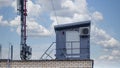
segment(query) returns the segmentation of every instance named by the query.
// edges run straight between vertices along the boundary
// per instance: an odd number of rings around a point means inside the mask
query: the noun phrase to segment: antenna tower
[[[17,8],[19,15],[20,13],[21,19],[20,17],[21,23],[21,37],[20,48],[21,46],[20,52],[20,56],[21,60],[29,60],[31,57],[32,53],[32,49],[29,45],[28,47],[26,43],[27,38],[26,33],[26,21],[27,11],[26,4],[27,0],[17,0]]]

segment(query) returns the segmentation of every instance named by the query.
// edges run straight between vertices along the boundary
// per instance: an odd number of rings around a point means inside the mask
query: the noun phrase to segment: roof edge
[[[55,30],[60,30],[68,28],[72,28],[85,26],[90,25],[91,21],[89,19],[88,21],[84,21],[72,23],[63,24],[57,25],[54,26]]]

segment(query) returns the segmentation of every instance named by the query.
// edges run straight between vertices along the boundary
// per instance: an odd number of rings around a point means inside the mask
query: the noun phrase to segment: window
[[[80,54],[80,39],[79,32],[77,31],[66,31],[66,54],[70,56],[70,54],[72,58],[73,57],[76,55],[76,56]],[[73,55],[73,56],[72,57],[72,55]]]

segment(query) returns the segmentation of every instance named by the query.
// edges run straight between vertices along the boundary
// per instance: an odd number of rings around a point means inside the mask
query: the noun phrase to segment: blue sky
[[[27,4],[28,9],[27,24],[27,33],[28,37],[27,40],[27,44],[31,46],[33,49],[33,54],[32,59],[39,59],[47,47],[49,47],[50,44],[55,41],[54,25],[61,24],[69,23],[74,22],[90,20],[92,21],[91,30],[91,58],[94,59],[95,63],[95,68],[118,68],[120,65],[119,66],[120,60],[120,33],[119,28],[120,16],[119,11],[120,13],[120,1],[118,0],[53,0],[53,3],[55,7],[55,10],[53,10],[51,2],[51,0],[28,0]],[[16,9],[17,9],[15,0],[0,0],[0,44],[1,44],[3,48],[2,55],[3,55],[2,58],[8,58],[8,55],[9,43],[12,43],[14,46],[14,59],[21,59],[19,58],[20,40],[20,23],[19,16],[17,13]],[[56,17],[57,17],[57,21],[56,22]],[[55,16],[55,12],[56,14],[57,16]],[[16,52],[17,50],[17,54]]]

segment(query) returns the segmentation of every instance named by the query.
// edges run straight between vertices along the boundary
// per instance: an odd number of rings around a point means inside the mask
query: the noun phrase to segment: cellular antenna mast
[[[17,0],[17,8],[19,15],[20,13],[21,19],[20,17],[21,23],[21,36],[20,49],[20,56],[21,60],[29,60],[31,58],[32,52],[31,53],[32,49],[29,45],[28,47],[26,43],[27,38],[26,33],[26,21],[27,11],[26,4],[27,0]]]

